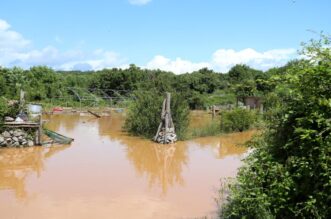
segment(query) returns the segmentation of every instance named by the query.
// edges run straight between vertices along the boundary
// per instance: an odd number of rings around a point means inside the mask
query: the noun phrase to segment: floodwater
[[[112,113],[112,116],[98,119],[88,115],[54,115],[44,118],[49,120],[46,127],[76,139],[71,145],[60,145],[48,147],[34,147],[18,149],[14,148],[0,148],[0,219],[77,219],[140,218],[196,218],[215,215],[216,205],[215,200],[221,177],[232,177],[236,175],[237,169],[241,164],[241,159],[245,156],[246,148],[241,145],[252,137],[253,132],[234,133],[220,137],[207,137],[184,142],[179,142],[173,145],[159,145],[147,140],[130,136],[120,131],[124,119],[121,114]],[[195,118],[191,121],[200,123],[202,119]]]

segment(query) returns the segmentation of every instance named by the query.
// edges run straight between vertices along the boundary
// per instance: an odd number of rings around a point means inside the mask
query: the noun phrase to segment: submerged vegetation
[[[190,130],[190,134],[189,134],[188,138],[195,138],[199,137],[214,136],[219,135],[221,132],[219,121],[212,121],[207,124],[201,127],[193,128]]]
[[[142,136],[148,138],[152,138],[155,134],[161,120],[161,116],[162,104],[164,97],[164,95],[155,91],[141,91],[134,94],[135,101],[133,101],[128,109],[127,118],[126,117],[125,127],[128,132],[135,135]],[[179,95],[173,94],[171,98],[171,110],[172,118],[174,123],[177,136],[179,140],[183,140],[185,137],[188,124],[189,109],[186,101]]]
[[[230,186],[230,194],[225,205],[221,206],[220,217],[225,218],[330,218],[331,214],[331,170],[331,58],[330,43],[329,38],[325,37],[318,41],[314,41],[304,46],[303,53],[308,59],[293,63],[283,74],[272,78],[273,83],[276,82],[274,91],[282,104],[277,106],[273,113],[268,117],[269,127],[267,131],[250,145],[254,148],[253,152],[246,160],[245,166],[240,169],[236,182]]]

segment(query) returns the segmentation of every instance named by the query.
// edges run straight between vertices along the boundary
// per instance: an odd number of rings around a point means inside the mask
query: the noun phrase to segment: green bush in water
[[[131,104],[128,109],[127,117],[125,123],[125,129],[130,133],[134,135],[148,138],[152,138],[155,134],[161,121],[161,117],[162,105],[165,95],[160,94],[159,92],[147,91],[138,91],[134,93],[134,100]],[[176,133],[179,140],[183,140],[185,138],[186,132],[188,126],[189,118],[189,110],[187,102],[178,94],[171,94],[171,113],[175,128]]]
[[[247,130],[253,126],[257,120],[258,117],[256,112],[251,110],[250,110],[238,108],[235,109],[230,111],[226,111],[222,112],[221,117],[221,130],[224,132],[242,131]]]

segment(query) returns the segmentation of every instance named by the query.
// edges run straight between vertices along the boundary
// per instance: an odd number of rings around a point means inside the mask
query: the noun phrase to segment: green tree
[[[318,41],[314,40],[304,45],[303,53],[308,59],[298,62],[286,71],[288,72],[280,79],[283,82],[279,85],[283,91],[286,87],[287,94],[282,97],[284,101],[281,110],[271,117],[269,130],[258,140],[254,142],[254,151],[248,158],[245,165],[239,172],[236,184],[232,186],[231,193],[228,199],[228,203],[222,208],[221,216],[227,218],[331,218],[330,196],[331,192],[331,89],[331,62],[330,41],[327,36]]]

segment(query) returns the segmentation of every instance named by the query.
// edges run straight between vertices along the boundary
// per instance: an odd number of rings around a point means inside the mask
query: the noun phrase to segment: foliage
[[[286,89],[288,93],[282,96],[282,107],[270,119],[270,127],[262,137],[251,145],[255,148],[253,153],[245,160],[246,164],[238,173],[237,183],[231,186],[231,191],[227,204],[222,207],[221,216],[225,218],[331,218],[330,196],[331,192],[331,74],[331,63],[330,42],[327,36],[318,41],[313,41],[309,44],[304,44],[303,55],[309,59],[298,62],[287,70],[286,74],[281,77],[283,83],[276,87],[276,91]]]
[[[155,90],[153,91],[138,91],[134,93],[134,100],[131,105],[128,109],[128,111],[125,123],[125,129],[130,133],[135,135],[142,136],[148,138],[152,138],[156,133],[158,127],[161,121],[161,116],[162,104],[164,96]],[[182,140],[185,136],[188,123],[189,110],[186,101],[182,97],[176,94],[172,94],[171,99],[171,110],[172,118],[174,123],[177,136],[178,140]]]
[[[243,132],[241,131],[247,130],[254,126],[254,125],[258,118],[258,116],[256,112],[252,110],[250,110],[239,108],[238,108],[228,111],[223,111],[221,115],[221,130],[225,132],[229,132],[238,131]]]
[[[235,105],[236,101],[236,95],[232,92],[228,90],[217,90],[210,94],[202,94],[198,96],[199,98],[200,99],[193,102],[189,102],[191,103],[190,108],[197,109],[205,109],[209,108],[214,105],[221,106]],[[193,103],[194,105],[194,106],[192,105]]]
[[[191,134],[190,134],[189,138],[195,138],[199,137],[214,136],[219,135],[221,132],[219,125],[219,121],[213,121],[208,124],[202,127],[192,128],[194,129],[190,130]]]
[[[13,118],[15,118],[19,111],[18,103],[13,103],[10,105],[8,105],[8,100],[6,98],[2,97],[0,97],[0,122],[3,122],[5,116],[15,117]]]
[[[5,98],[1,97],[0,98],[0,122],[2,122],[8,111],[7,100]]]
[[[26,70],[19,68],[0,68],[0,95],[12,99],[18,99],[20,89],[26,90],[26,100],[29,102],[40,102],[49,105],[54,104],[66,106],[89,106],[94,105],[88,101],[80,101],[71,90],[75,89],[80,95],[94,99],[100,103],[107,101],[102,101],[103,96],[122,97],[132,93],[138,90],[146,90],[155,89],[160,92],[165,92],[180,93],[188,102],[190,109],[205,109],[213,105],[234,104],[236,95],[253,95],[261,93],[263,94],[273,91],[274,86],[268,84],[270,74],[264,73],[244,65],[238,65],[234,67],[227,73],[222,74],[206,68],[203,68],[195,72],[178,75],[173,73],[159,70],[152,70],[142,69],[132,64],[129,68],[125,69],[112,68],[95,71],[56,71],[45,66],[36,66]],[[108,101],[108,105],[113,105],[114,101],[111,103]],[[93,91],[93,95],[89,94]]]

